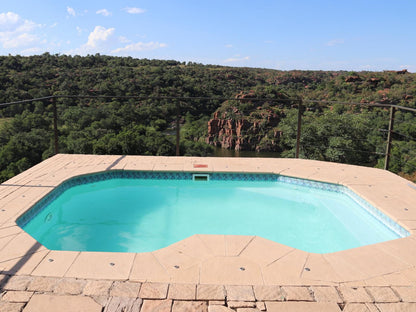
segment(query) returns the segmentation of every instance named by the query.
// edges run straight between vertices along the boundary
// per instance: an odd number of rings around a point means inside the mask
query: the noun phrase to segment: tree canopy
[[[53,55],[47,53],[36,56],[0,56],[0,103],[57,95],[103,95],[111,97],[105,99],[89,98],[56,98],[58,117],[59,143],[60,153],[175,155],[175,128],[178,115],[181,129],[180,155],[212,155],[213,147],[207,144],[209,120],[217,116],[233,123],[246,122],[250,125],[240,131],[241,141],[239,148],[262,151],[277,151],[284,157],[294,157],[297,117],[296,102],[289,99],[305,99],[301,143],[301,157],[379,167],[383,166],[388,124],[388,109],[362,107],[357,105],[323,104],[317,101],[386,103],[416,108],[416,75],[405,71],[366,72],[290,71],[250,68],[238,68],[180,62],[172,60],[154,60],[96,55],[81,56]],[[0,107],[0,182],[5,180],[37,163],[53,154],[53,103],[45,100]],[[416,130],[415,113],[397,110],[393,137],[391,171],[416,179]],[[191,97],[191,100],[173,100],[165,97]],[[119,97],[140,96],[144,99],[115,98]],[[272,99],[259,102],[255,97]]]

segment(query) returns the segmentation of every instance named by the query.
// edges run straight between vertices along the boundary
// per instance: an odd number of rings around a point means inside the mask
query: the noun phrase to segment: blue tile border
[[[203,172],[209,175],[209,181],[241,181],[280,182],[312,188],[345,194],[362,207],[375,218],[386,226],[400,237],[405,237],[410,235],[410,233],[389,217],[362,198],[347,187],[342,185],[292,177],[275,174],[237,173],[223,173],[219,172],[209,173]],[[42,210],[65,191],[70,188],[77,185],[93,183],[110,179],[141,179],[184,180],[192,180],[193,176],[196,172],[140,171],[118,170],[112,170],[73,177],[67,180],[62,183],[41,199],[15,221],[21,227],[23,227]]]
[[[335,192],[342,192],[341,185],[323,182],[317,181],[298,178],[289,177],[289,176],[278,175],[278,181],[281,182],[308,187],[317,189],[330,191]]]
[[[389,217],[381,211],[347,187],[343,185],[328,183],[323,182],[291,177],[285,176],[279,176],[278,181],[296,185],[306,186],[307,187],[330,191],[334,192],[343,193],[354,201],[363,208],[377,220],[386,226],[400,237],[406,237],[410,235],[410,233],[396,222]]]
[[[362,207],[375,218],[386,226],[391,230],[401,237],[406,237],[410,235],[410,233],[396,222],[389,217],[381,211],[373,206],[369,202],[364,199],[347,187],[343,186],[344,190],[342,191],[351,198]]]
[[[16,222],[20,227],[23,227],[42,210],[53,201],[61,194],[68,189],[77,185],[93,183],[110,179],[160,179],[165,180],[169,179],[174,180],[192,180],[194,172],[144,171],[114,170],[107,171],[78,176],[68,179],[59,185],[35,204],[26,212],[17,219]],[[239,181],[277,181],[277,175],[271,174],[232,173],[208,173],[210,176],[210,180]]]
[[[278,177],[278,175],[272,174],[266,174],[244,173],[209,173],[210,179],[210,180],[217,181],[259,181],[264,182],[266,181],[273,182],[277,181]]]

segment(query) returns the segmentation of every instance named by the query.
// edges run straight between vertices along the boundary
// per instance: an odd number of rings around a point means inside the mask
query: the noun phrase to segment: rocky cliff
[[[273,100],[266,100],[256,101],[263,94],[252,90],[248,92],[241,92],[235,96],[236,101],[227,101],[214,113],[213,117],[208,123],[208,135],[205,142],[215,146],[228,149],[254,151],[280,151],[279,144],[279,140],[282,134],[278,127],[279,122],[284,116],[284,107],[285,103],[277,101],[278,98],[283,100],[284,95],[278,92]]]

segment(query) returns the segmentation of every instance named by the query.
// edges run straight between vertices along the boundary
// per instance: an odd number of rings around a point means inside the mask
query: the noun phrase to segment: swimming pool
[[[72,178],[60,185],[17,220],[17,224],[46,247],[53,250],[137,252],[146,252],[162,248],[195,234],[256,235],[309,252],[320,253],[329,253],[407,236],[409,233],[344,186],[293,178],[271,174],[250,174],[216,173],[197,175],[190,173],[164,172],[113,171]]]

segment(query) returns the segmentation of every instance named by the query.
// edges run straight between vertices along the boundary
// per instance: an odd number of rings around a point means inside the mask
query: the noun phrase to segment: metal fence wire
[[[385,155],[384,165],[384,169],[388,171],[390,162],[393,135],[400,135],[409,140],[415,141],[415,138],[394,131],[395,111],[400,111],[416,113],[416,109],[393,104],[377,103],[344,102],[340,101],[305,100],[300,97],[280,99],[276,98],[251,98],[247,99],[237,98],[209,97],[157,96],[159,97],[133,96],[90,95],[52,95],[38,98],[27,99],[4,103],[0,103],[0,108],[14,105],[34,103],[35,101],[52,103],[53,109],[54,154],[59,153],[59,140],[58,123],[57,100],[61,99],[84,100],[119,100],[152,101],[156,102],[163,101],[167,101],[173,103],[176,107],[175,135],[176,137],[176,156],[180,155],[179,144],[180,146],[180,119],[189,111],[193,108],[183,104],[199,101],[212,101],[216,102],[233,101],[264,101],[289,104],[297,109],[296,141],[295,146],[295,158],[299,158],[302,145],[301,141],[302,133],[302,126],[305,110],[310,106],[326,107],[337,104],[342,105],[364,107],[377,107],[389,109],[388,129],[378,129],[379,131],[387,133],[385,152],[374,152],[359,150],[350,150],[357,153],[370,153],[378,155]],[[201,113],[212,113],[212,111],[198,111]],[[345,150],[350,149],[343,148],[339,148]]]

